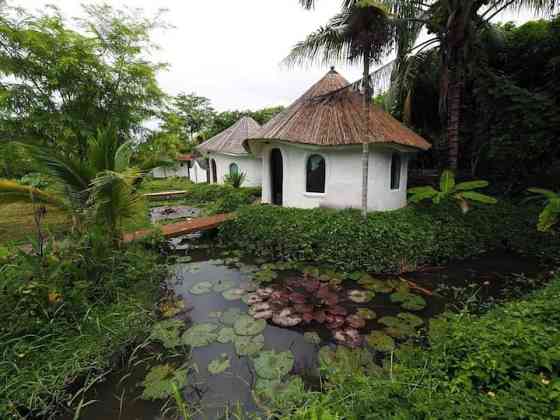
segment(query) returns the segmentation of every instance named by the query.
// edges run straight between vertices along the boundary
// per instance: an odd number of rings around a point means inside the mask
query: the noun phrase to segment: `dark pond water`
[[[210,344],[192,349],[190,356],[191,369],[188,375],[188,384],[183,391],[185,399],[195,413],[194,418],[207,419],[222,418],[238,409],[259,414],[259,408],[254,400],[252,391],[258,379],[252,357],[237,354],[235,345],[231,342],[224,344],[212,340]],[[415,307],[412,313],[425,320],[441,312],[453,302],[453,297],[464,298],[464,294],[475,294],[482,298],[490,298],[501,293],[508,279],[521,274],[529,276],[537,273],[539,268],[534,262],[504,254],[495,254],[407,275],[403,278],[381,278],[380,281],[392,281],[396,288],[405,284],[408,291],[416,296],[421,296],[426,304],[424,308]],[[244,287],[263,269],[253,261],[240,260],[230,254],[224,255],[209,249],[193,250],[178,241],[174,241],[183,256],[186,251],[193,261],[174,265],[174,274],[169,280],[169,286],[184,302],[187,311],[185,325],[220,324],[219,315],[236,308],[246,314],[250,307],[241,300],[226,300],[221,291],[207,290],[192,292],[194,286],[210,282],[214,285],[226,282],[229,290]],[[162,403],[144,401],[138,397],[142,392],[140,385],[149,367],[166,361],[157,361],[157,347],[146,347],[145,356],[152,359],[147,363],[139,363],[136,368],[128,367],[108,375],[105,381],[92,389],[89,398],[97,401],[83,410],[80,418],[89,420],[106,419],[121,419],[125,420],[170,418],[162,415],[166,408]],[[291,328],[280,328],[269,321],[261,333],[265,342],[253,358],[263,351],[290,352],[295,360],[290,374],[308,378],[316,374],[318,363],[318,351],[321,346],[334,346],[333,329],[314,321]],[[378,321],[383,317],[394,317],[403,312],[402,303],[392,301],[390,293],[377,293],[370,301],[360,304],[344,299],[335,305],[343,307],[350,315],[362,307],[374,311],[376,316],[359,329],[361,336],[366,336],[372,331],[382,331],[388,327]],[[272,270],[268,267],[265,272],[275,271],[278,277],[271,284],[284,284],[286,280],[303,277],[301,271],[287,270]],[[210,362],[227,358],[230,366],[219,374],[209,373]],[[356,288],[356,281],[344,280],[337,288],[339,297]],[[317,333],[321,342],[310,343],[309,332]]]

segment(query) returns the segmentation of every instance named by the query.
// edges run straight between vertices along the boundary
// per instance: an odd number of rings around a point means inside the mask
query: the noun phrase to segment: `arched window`
[[[306,178],[307,179],[306,186],[306,191],[313,193],[325,193],[325,187],[326,169],[325,160],[322,156],[318,155],[311,155],[308,159],[307,163]]]
[[[229,172],[230,176],[234,176],[239,174],[239,168],[237,164],[235,163],[231,163],[229,167]]]
[[[393,153],[391,163],[391,190],[400,190],[401,170],[401,156],[397,153]]]

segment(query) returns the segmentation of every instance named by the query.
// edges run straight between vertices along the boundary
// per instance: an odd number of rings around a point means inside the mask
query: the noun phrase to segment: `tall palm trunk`
[[[365,127],[367,133],[369,126],[371,94],[369,72],[370,74],[370,51],[365,51],[363,57],[364,64],[363,67],[363,79],[362,83],[364,88],[364,102],[363,107]],[[362,146],[362,216],[366,219],[368,210],[368,185],[369,163],[369,139],[364,139]]]
[[[448,108],[447,117],[447,136],[448,158],[448,167],[456,172],[458,168],[460,134],[461,112],[463,87],[464,83],[463,76],[463,70],[461,64],[456,62],[450,70],[450,78],[448,88],[448,95],[447,104]]]

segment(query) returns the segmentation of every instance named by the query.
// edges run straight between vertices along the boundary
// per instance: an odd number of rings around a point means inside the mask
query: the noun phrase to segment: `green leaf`
[[[480,180],[476,180],[474,181],[469,181],[460,183],[455,186],[455,190],[458,191],[465,191],[487,187],[489,185],[488,181]]]
[[[220,374],[227,370],[230,366],[230,361],[227,355],[228,354],[222,354],[221,357],[210,362],[208,366],[208,370],[211,375],[215,375]]]
[[[547,205],[539,215],[539,220],[537,228],[540,232],[545,232],[551,229],[558,221],[560,217],[560,198],[549,201],[551,202]]]
[[[444,170],[440,178],[440,188],[441,192],[448,193],[452,191],[455,186],[455,176],[452,170]]]
[[[498,200],[493,197],[483,194],[472,191],[466,191],[462,193],[462,195],[465,199],[476,202],[487,204],[496,204]]]
[[[533,193],[542,195],[549,199],[553,199],[558,198],[560,197],[560,195],[555,192],[554,191],[540,188],[529,188],[528,191]]]

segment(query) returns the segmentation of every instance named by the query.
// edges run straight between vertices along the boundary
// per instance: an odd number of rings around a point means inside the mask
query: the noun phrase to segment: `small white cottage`
[[[243,117],[237,123],[198,146],[197,150],[208,158],[209,164],[210,183],[215,183],[224,184],[224,178],[227,174],[238,173],[245,173],[246,177],[243,186],[248,187],[260,187],[262,178],[262,164],[261,159],[250,154],[243,148],[243,142],[250,137],[256,135],[260,128],[260,125],[250,117]]]
[[[156,178],[182,177],[190,180],[195,183],[207,183],[207,163],[203,160],[198,160],[192,155],[181,155],[176,158],[176,165],[169,167],[161,167],[155,168],[152,172],[153,177]]]
[[[363,95],[350,87],[348,82],[333,69],[289,107],[262,127],[261,131],[244,142],[245,148],[262,159],[262,202],[290,207],[307,208],[321,207],[342,208],[360,208],[362,185],[362,145],[365,140],[369,145],[368,210],[391,210],[406,206],[407,172],[409,159],[414,153],[431,147],[428,142],[375,105],[370,106],[369,123],[367,127],[363,111]]]

